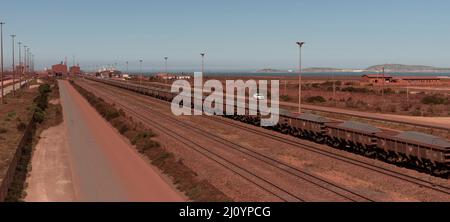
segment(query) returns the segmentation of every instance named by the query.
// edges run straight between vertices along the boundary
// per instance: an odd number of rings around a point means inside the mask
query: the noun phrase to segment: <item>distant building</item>
[[[176,76],[172,74],[164,73],[158,73],[157,75],[156,73],[156,78],[160,79],[169,80],[176,79]]]
[[[102,68],[96,72],[96,76],[103,78],[121,78],[122,74],[122,73],[114,68]]]
[[[70,71],[69,71],[71,75],[77,75],[81,74],[81,69],[79,65],[75,65],[70,67]]]
[[[367,75],[363,75],[362,78],[363,81],[372,84],[382,84],[384,80],[384,83],[389,83],[393,81],[393,77],[389,75],[375,74],[365,74]]]
[[[405,85],[403,84],[414,85],[437,85],[441,83],[441,78],[433,76],[402,76],[404,77],[400,77],[394,78],[394,83],[400,84]]]
[[[62,62],[59,64],[53,65],[51,71],[52,74],[56,76],[60,76],[69,74],[68,73],[68,70],[67,65]]]
[[[375,74],[369,74],[367,75],[363,75],[362,78],[363,82],[376,85],[377,84],[382,84],[384,79],[384,84],[401,85],[437,85],[442,83],[441,80],[442,78],[434,76],[401,76],[393,77],[389,75]]]
[[[191,76],[187,75],[177,75],[165,73],[159,73],[155,75],[156,78],[165,80],[169,80],[182,79],[187,80],[191,79]]]
[[[15,70],[19,73],[23,73],[24,71],[24,65],[16,65],[16,66]]]

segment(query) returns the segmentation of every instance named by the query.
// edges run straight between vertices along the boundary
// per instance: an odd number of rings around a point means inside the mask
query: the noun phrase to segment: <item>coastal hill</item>
[[[381,72],[384,66],[385,72],[409,73],[446,73],[450,72],[450,68],[442,68],[430,66],[420,65],[414,65],[392,64],[383,64],[371,66],[365,69],[348,69],[325,67],[316,67],[306,68],[302,70],[303,72],[316,73],[337,72],[335,73],[344,72]],[[259,73],[279,73],[294,72],[291,70],[286,70],[272,69],[263,69],[256,71]]]
[[[368,71],[379,71],[383,69],[384,66],[385,70],[385,71],[390,72],[450,72],[450,68],[441,68],[429,66],[419,65],[413,65],[393,64],[386,64],[382,65],[378,65],[372,66],[366,69]]]

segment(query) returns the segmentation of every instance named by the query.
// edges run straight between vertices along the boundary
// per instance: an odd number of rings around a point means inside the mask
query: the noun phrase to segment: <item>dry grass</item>
[[[47,102],[51,99],[55,99],[59,98],[59,92],[58,87],[56,82],[52,80],[46,80],[45,83],[52,85],[51,92],[43,96],[47,107],[43,111],[43,121],[41,122],[36,121],[36,111],[35,113],[34,120],[32,123],[32,129],[30,135],[27,136],[26,141],[22,149],[22,153],[17,166],[12,184],[9,188],[8,193],[6,200],[12,202],[22,201],[26,195],[25,190],[27,186],[26,181],[28,174],[31,170],[31,161],[33,149],[40,139],[39,135],[45,130],[53,126],[59,125],[62,121],[62,108],[60,104],[51,104]],[[34,105],[32,110],[36,110],[37,105],[35,104],[39,103],[38,99],[34,99]],[[35,89],[37,92],[38,90],[36,87]],[[39,99],[39,96],[35,97]]]
[[[32,116],[33,112],[33,101],[38,93],[37,89],[28,89],[24,88],[17,91],[15,97],[11,94],[6,95],[4,99],[5,103],[4,105],[0,105],[0,182],[5,175],[10,163],[23,136],[24,131]]]

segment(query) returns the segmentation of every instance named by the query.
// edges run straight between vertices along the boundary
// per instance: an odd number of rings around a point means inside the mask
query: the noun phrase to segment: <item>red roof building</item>
[[[380,74],[367,74],[362,76],[363,81],[374,84],[379,84],[383,83],[383,79],[385,83],[387,83],[392,82],[393,78],[392,76],[385,74],[386,75]]]
[[[62,63],[54,65],[52,67],[52,74],[57,75],[61,75],[68,74],[68,70],[67,65],[66,65]]]
[[[76,75],[81,74],[81,70],[79,66],[80,65],[75,65],[77,66],[72,66],[70,67],[70,71],[69,71],[71,75]]]

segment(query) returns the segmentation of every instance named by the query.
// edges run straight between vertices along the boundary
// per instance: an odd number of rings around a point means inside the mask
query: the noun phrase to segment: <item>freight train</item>
[[[277,124],[271,127],[266,127],[273,130],[300,138],[310,140],[322,144],[326,144],[332,147],[352,152],[401,166],[412,168],[436,176],[448,178],[450,171],[450,142],[442,138],[418,132],[406,131],[408,132],[400,132],[382,129],[361,122],[349,121],[339,121],[330,119],[317,115],[309,113],[298,115],[281,109],[279,114],[280,118]],[[171,101],[177,94],[164,89],[127,83],[120,81],[85,77],[92,80],[154,97],[166,101]],[[229,116],[225,115],[224,117],[231,118],[243,122],[259,126],[262,116],[238,115],[233,115]],[[248,106],[245,113],[249,113]]]

